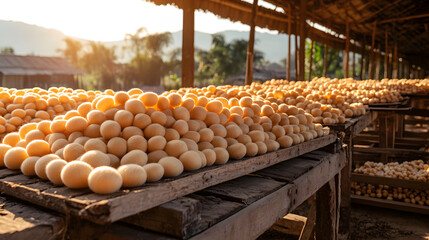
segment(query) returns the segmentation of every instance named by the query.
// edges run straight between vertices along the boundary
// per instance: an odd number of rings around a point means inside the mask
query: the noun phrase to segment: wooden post
[[[299,80],[304,81],[305,79],[305,50],[306,30],[306,14],[307,0],[301,0],[300,3],[300,26],[299,24],[300,32],[300,39],[299,60]]]
[[[392,63],[393,61],[393,66],[392,79],[397,79],[398,77],[398,65],[397,48],[397,43],[395,40],[394,47],[393,56]]]
[[[193,87],[194,81],[194,9],[194,0],[189,0],[184,2],[183,9],[183,22],[182,45],[182,87]]]
[[[324,44],[324,58],[323,65],[324,63],[323,70],[323,77],[326,77],[327,75],[327,69],[328,65],[327,58],[328,52],[328,48],[327,44]]]
[[[361,80],[365,79],[366,75],[366,35],[364,35],[362,43],[361,54],[361,70],[360,74]]]
[[[384,65],[384,78],[388,78],[388,34],[387,29],[386,27],[385,34],[385,48]]]
[[[408,79],[410,79],[410,64],[408,60],[405,65],[405,69],[404,73],[405,71],[405,75],[404,77]]]
[[[322,188],[317,191],[316,196],[316,228],[315,230],[317,239],[320,240],[328,239],[326,240],[338,239],[337,232],[336,220],[337,216],[337,198],[336,194],[337,188],[335,178],[333,178],[325,184]]]
[[[310,57],[309,62],[310,60],[309,68],[309,70],[308,81],[312,80],[311,79],[312,68],[313,54],[313,48],[314,42],[312,39],[311,43],[310,52]]]
[[[403,58],[402,61],[399,61],[399,57],[398,59],[398,63],[399,67],[398,78],[400,79],[404,78],[403,73],[404,72],[403,69]]]
[[[380,79],[380,61],[381,55],[380,57],[381,51],[380,44],[378,44],[376,58],[376,64],[375,75],[375,79],[378,80]]]
[[[250,32],[248,44],[247,58],[246,65],[246,72],[245,83],[246,85],[250,85],[253,81],[253,67],[254,47],[255,27],[255,20],[257,11],[258,1],[259,0],[254,0],[252,8],[251,23],[250,28]]]
[[[389,49],[387,50],[389,50],[388,61],[388,77],[389,79],[392,78],[392,72],[393,66],[392,68],[393,62],[393,47]]]
[[[290,81],[290,74],[291,58],[290,60],[291,54],[291,25],[292,17],[291,19],[292,13],[291,5],[292,4],[288,3],[288,38],[288,49],[287,66],[287,80]]]
[[[299,23],[298,23],[296,15],[295,16],[295,27],[296,25],[295,33],[295,80],[299,80],[299,60],[298,62],[299,48],[298,41]]]
[[[346,31],[345,48],[344,65],[344,77],[347,78],[348,78],[349,74],[349,46],[350,42],[349,29],[349,23],[347,20],[346,25]]]
[[[352,78],[354,79],[356,75],[355,62],[355,53],[353,50],[352,57]]]
[[[376,22],[374,22],[374,25],[372,35],[371,47],[370,58],[370,62],[368,76],[369,79],[373,79],[374,77],[374,51],[375,45],[376,27]]]

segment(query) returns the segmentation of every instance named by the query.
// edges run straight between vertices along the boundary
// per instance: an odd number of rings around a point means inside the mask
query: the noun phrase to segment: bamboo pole
[[[194,81],[194,21],[194,0],[184,1],[183,12],[183,23],[182,44],[182,87],[193,87]]]
[[[327,70],[328,64],[327,62],[328,48],[327,44],[324,44],[324,56],[323,65],[324,63],[323,70],[323,77],[326,77],[327,75]]]
[[[253,81],[253,67],[254,51],[254,47],[255,27],[255,19],[257,12],[258,0],[254,0],[252,8],[251,22],[250,29],[248,45],[247,57],[246,66],[246,72],[245,83],[246,85],[250,85]]]
[[[309,66],[309,70],[308,81],[312,80],[311,79],[312,68],[313,54],[313,48],[314,42],[312,39],[311,43],[310,52],[310,57],[309,62],[310,60],[309,64],[310,62]]]

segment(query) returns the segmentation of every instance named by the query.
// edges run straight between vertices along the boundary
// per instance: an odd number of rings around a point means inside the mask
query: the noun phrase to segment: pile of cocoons
[[[367,161],[361,167],[355,168],[354,173],[363,174],[373,176],[385,177],[403,179],[416,181],[429,182],[429,165],[425,164],[423,160],[415,160],[410,162],[406,161],[402,163],[394,162],[386,163],[386,164],[378,162]]]
[[[36,123],[45,120],[52,120],[56,115],[65,115],[68,111],[77,109],[82,102],[91,102],[96,96],[106,94],[99,91],[93,91],[75,90],[68,88],[61,87],[59,88],[53,87],[46,90],[37,87],[30,89],[11,89],[0,87],[0,137],[3,137],[6,133],[15,132],[23,125],[27,123],[34,122]]]
[[[99,94],[83,93],[88,101],[80,103],[76,110],[71,110],[62,115],[57,115],[50,119],[24,124],[18,131],[9,133],[4,137],[0,146],[0,165],[12,169],[20,169],[23,174],[48,180],[57,185],[64,185],[71,188],[87,188],[98,194],[108,194],[117,191],[122,187],[127,188],[137,187],[148,182],[156,182],[163,178],[177,177],[185,171],[193,171],[213,165],[224,164],[230,161],[263,154],[285,148],[329,134],[329,128],[314,122],[315,117],[303,108],[285,103],[274,97],[262,98],[253,94],[259,91],[253,85],[239,87],[211,86],[204,88],[191,88],[168,92],[159,95],[151,92],[144,92],[139,89],[115,92],[109,90]],[[325,118],[340,118],[340,112],[334,109],[323,108]],[[328,111],[333,114],[327,116]]]
[[[402,163],[394,162],[385,164],[381,163],[377,163],[369,161],[354,170],[355,173],[373,176],[385,177],[416,181],[429,182],[429,165],[424,163],[422,160],[415,160],[409,162],[407,161]],[[351,186],[352,194],[369,197],[387,199],[387,200],[400,201],[408,203],[418,204],[422,206],[429,206],[429,190],[422,190],[410,189],[385,185],[375,185],[363,183],[352,182]]]

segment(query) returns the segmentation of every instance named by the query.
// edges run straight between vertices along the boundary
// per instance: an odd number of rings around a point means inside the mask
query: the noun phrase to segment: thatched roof
[[[56,74],[63,75],[74,75],[85,74],[80,70],[76,69],[67,59],[58,57],[51,57],[29,56],[8,55],[4,54],[0,54],[0,72],[4,75],[52,75]]]
[[[353,43],[360,43],[350,45],[350,50],[360,53],[361,42],[365,38],[365,43],[370,46],[374,23],[377,22],[375,41],[375,46],[381,45],[381,50],[384,51],[385,33],[387,29],[390,49],[396,41],[398,48],[398,55],[421,65],[428,65],[424,58],[429,56],[429,11],[429,0],[342,0],[338,1],[332,0],[307,0],[307,19],[333,30],[336,33],[327,33],[312,27],[306,24],[308,37],[318,42],[325,43],[334,48],[345,49],[345,42],[346,22],[349,22],[351,39],[354,39]],[[292,15],[292,24],[291,31],[293,35],[297,29],[295,23],[299,22],[300,2],[296,0],[264,0],[274,5],[276,9],[269,9],[265,7],[259,6],[257,16],[255,21],[257,26],[284,33],[288,33],[288,12]],[[234,22],[238,21],[244,24],[250,25],[252,4],[242,0],[193,0],[196,9],[212,12],[222,18],[229,19]],[[172,4],[182,9],[184,0],[145,0],[160,5]]]

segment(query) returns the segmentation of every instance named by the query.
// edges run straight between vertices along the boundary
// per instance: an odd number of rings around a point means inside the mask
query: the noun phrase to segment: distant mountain
[[[46,28],[21,22],[5,21],[0,20],[0,48],[9,46],[14,48],[16,54],[21,55],[59,56],[58,50],[66,47],[63,40],[67,36],[59,30]],[[287,46],[288,40],[287,35],[283,34],[278,35],[256,32],[256,37],[255,48],[263,52],[265,59],[271,62],[278,62],[287,56]],[[209,50],[211,43],[211,34],[195,31],[195,47],[205,50]],[[117,55],[120,61],[124,62],[129,60],[131,57],[128,53],[123,53],[122,48],[126,43],[123,41],[115,41],[111,42],[103,42],[108,46],[116,46]],[[249,33],[240,31],[223,31],[218,34],[223,34],[227,42],[237,39],[249,39]],[[166,52],[176,48],[180,48],[182,44],[182,31],[172,32],[173,42],[168,48]],[[79,39],[83,42],[87,42],[87,40]],[[292,52],[294,52],[293,43],[292,45]]]

